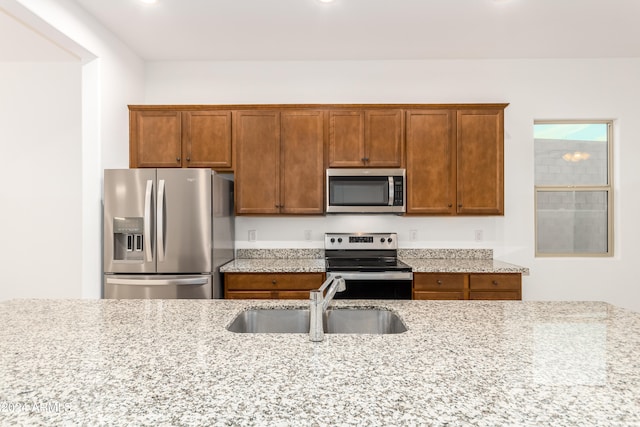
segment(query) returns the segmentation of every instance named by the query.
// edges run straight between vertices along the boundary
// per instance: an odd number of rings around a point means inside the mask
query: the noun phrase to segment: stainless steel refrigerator
[[[222,298],[222,280],[219,267],[234,258],[233,180],[207,169],[130,169],[104,170],[104,298]]]

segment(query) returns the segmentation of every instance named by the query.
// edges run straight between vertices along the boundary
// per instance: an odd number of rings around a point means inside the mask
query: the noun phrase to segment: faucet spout
[[[324,340],[323,315],[330,303],[334,297],[336,292],[341,292],[346,290],[345,280],[340,276],[330,276],[322,285],[319,289],[310,291],[310,323],[309,336],[311,341],[318,342]],[[323,294],[326,289],[326,295]]]

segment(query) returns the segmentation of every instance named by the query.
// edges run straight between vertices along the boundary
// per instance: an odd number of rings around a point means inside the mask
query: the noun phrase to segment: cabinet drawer
[[[516,290],[512,291],[471,291],[469,299],[474,300],[521,300],[521,292]]]
[[[509,290],[520,291],[521,289],[521,274],[470,274],[470,290],[499,291]]]
[[[322,285],[324,277],[324,273],[276,273],[272,274],[258,273],[227,273],[225,276],[225,289],[229,291],[247,290],[294,290],[296,291],[317,289]]]
[[[424,291],[415,291],[413,299],[416,300],[465,300],[463,291],[457,292],[446,292]]]
[[[468,276],[464,274],[417,273],[414,274],[414,291],[435,291],[439,292],[452,291],[458,291],[462,292],[465,288]]]

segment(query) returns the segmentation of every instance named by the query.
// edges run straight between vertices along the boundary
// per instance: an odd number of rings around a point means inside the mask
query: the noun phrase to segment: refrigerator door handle
[[[165,256],[164,228],[165,214],[164,210],[165,186],[165,180],[161,179],[159,182],[158,194],[157,209],[157,215],[158,219],[157,226],[157,232],[158,240],[157,242],[158,262],[164,262]]]
[[[144,237],[146,241],[143,243],[146,260],[148,262],[153,262],[152,245],[149,243],[152,241],[151,228],[151,206],[153,190],[153,180],[147,180],[146,187],[145,197],[144,214]]]
[[[147,286],[152,285],[159,285],[163,286],[170,285],[206,285],[208,282],[208,277],[202,278],[187,278],[165,279],[133,279],[111,278],[106,278],[106,284],[121,285],[143,285]]]

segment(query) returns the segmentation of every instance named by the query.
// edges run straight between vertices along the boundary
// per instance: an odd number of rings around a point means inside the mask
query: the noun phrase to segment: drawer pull
[[[435,282],[439,285],[442,285],[443,281],[442,283],[442,280],[438,280]]]
[[[498,286],[500,284],[495,280],[493,280],[492,283],[494,286]]]
[[[271,283],[274,285],[276,285],[277,281],[278,280],[273,279]]]

